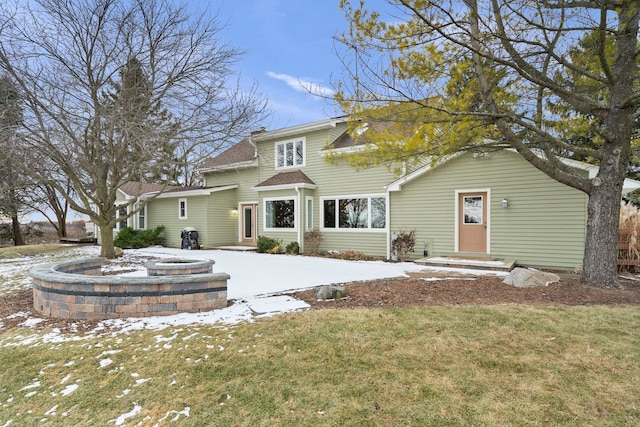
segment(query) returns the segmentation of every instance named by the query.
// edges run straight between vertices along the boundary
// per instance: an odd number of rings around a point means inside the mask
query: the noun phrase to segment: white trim
[[[263,208],[262,209],[263,223],[262,221],[263,231],[268,232],[297,232],[299,227],[299,211],[298,213],[299,205],[299,200],[297,196],[293,195],[294,196],[286,196],[263,198],[262,201]],[[270,201],[280,201],[282,200],[292,200],[294,204],[294,227],[288,228],[267,227],[267,212],[266,203]]]
[[[442,165],[446,163],[450,160],[459,156],[463,154],[463,152],[459,152],[454,154],[446,156],[439,160],[433,165],[429,164],[421,167],[417,169],[409,174],[402,177],[391,183],[385,187],[389,192],[401,191],[401,187],[405,184]]]
[[[284,140],[274,142],[274,160],[275,170],[283,170],[301,168],[306,165],[306,136]],[[288,165],[278,166],[278,146],[285,146],[283,155],[284,157],[283,161],[286,162],[287,155],[286,154],[286,144],[293,143],[293,151],[292,156],[294,164]],[[302,163],[298,164],[295,163],[297,150],[296,149],[296,145],[298,142],[302,142]]]
[[[196,189],[178,191],[164,192],[157,196],[158,199],[163,198],[175,198],[179,197],[181,198],[193,196],[206,196],[211,194],[215,192],[224,191],[231,189],[235,189],[239,187],[238,183],[233,185],[228,185],[219,187],[215,187]],[[150,197],[152,195],[158,193],[156,192],[154,193],[146,193],[147,197],[146,198]]]
[[[309,189],[313,190],[317,189],[317,185],[313,184],[305,183],[293,183],[291,184],[285,184],[266,186],[259,186],[251,187],[250,189],[257,192],[264,191],[289,190],[298,188],[299,189]]]
[[[346,118],[331,118],[333,119],[328,119],[305,124],[298,125],[286,128],[265,132],[252,136],[253,141],[258,142],[260,141],[278,138],[285,138],[299,134],[307,133],[319,130],[335,128],[337,124],[346,122]]]
[[[362,144],[358,145],[345,147],[321,150],[318,154],[322,157],[326,158],[330,156],[344,154],[358,153],[364,151],[377,148],[377,144]]]
[[[491,189],[489,188],[476,189],[472,188],[472,189],[455,189],[454,218],[454,252],[456,253],[460,252],[459,247],[459,197],[461,193],[481,193],[483,192],[487,194],[486,201],[486,236],[486,252],[478,252],[480,253],[491,254]]]
[[[188,199],[186,198],[181,198],[179,199],[178,200],[178,219],[187,219],[188,215],[188,205],[187,203]],[[184,215],[182,215],[182,210],[183,212],[182,205],[184,202]]]
[[[329,196],[319,198],[319,229],[324,232],[337,232],[380,233],[384,232],[388,233],[390,216],[389,199],[388,194],[382,193],[384,194],[363,194],[351,195]],[[336,203],[336,227],[332,228],[325,227],[324,214],[324,201],[331,200],[338,201],[342,199],[368,199],[368,228],[339,228],[339,218],[337,214],[338,208],[338,203]],[[371,211],[371,205],[370,200],[373,198],[381,198],[385,200],[385,228],[370,228],[372,218]]]
[[[310,196],[305,196],[305,231],[309,231],[313,229],[314,222],[313,219],[314,197]],[[311,209],[309,209],[309,202],[311,202]],[[311,226],[309,226],[309,219],[311,219]]]
[[[142,230],[146,230],[147,228],[148,221],[147,208],[148,205],[145,203],[142,207],[138,206],[139,210],[135,216],[136,220],[137,223],[135,228],[138,229]],[[144,215],[141,216],[144,218],[144,223],[142,227],[140,225],[140,219],[141,215],[139,214],[144,211]]]
[[[232,163],[213,167],[195,169],[202,174],[206,173],[222,171],[244,169],[256,167],[258,166],[258,162],[257,158],[252,160]]]
[[[238,243],[244,242],[243,219],[241,209],[242,205],[254,205],[255,210],[258,210],[255,215],[256,224],[253,231],[255,234],[255,240],[258,236],[259,224],[259,217],[258,212],[259,200],[254,201],[242,201],[238,202],[237,206],[238,226]]]

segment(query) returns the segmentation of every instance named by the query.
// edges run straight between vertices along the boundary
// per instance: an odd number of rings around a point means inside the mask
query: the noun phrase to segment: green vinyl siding
[[[165,245],[171,247],[181,247],[181,232],[186,227],[193,227],[199,232],[199,244],[203,246],[209,246],[207,239],[208,234],[207,209],[207,200],[209,196],[183,197],[158,198],[149,203],[147,215],[148,228],[154,228],[160,225],[165,225],[165,230],[163,236],[165,240]],[[187,199],[187,216],[185,220],[178,217],[178,204],[181,199]]]
[[[490,255],[494,257],[515,259],[520,264],[550,268],[573,268],[581,264],[584,246],[586,223],[586,197],[583,193],[555,181],[531,166],[515,152],[503,151],[485,156],[463,155],[404,185],[401,191],[391,193],[392,214],[391,219],[392,232],[404,228],[416,228],[416,252],[411,254],[413,259],[422,257],[425,248],[433,255],[453,255],[455,250],[455,210],[456,190],[490,190],[488,235]],[[502,198],[507,198],[510,204],[506,209],[502,207]]]
[[[228,245],[234,245],[238,240],[239,230],[238,230],[237,189],[231,189],[212,193],[207,199],[207,206],[208,210],[207,219],[208,226],[206,238],[206,247],[212,247]]]
[[[259,219],[259,234],[283,240],[283,244],[296,240],[304,247],[303,236],[306,229],[306,207],[305,196],[313,196],[313,223],[315,228],[321,228],[324,238],[320,251],[337,250],[355,250],[378,256],[385,256],[387,248],[386,239],[386,229],[378,230],[335,230],[322,228],[322,202],[323,198],[386,196],[385,185],[394,180],[394,176],[383,167],[360,170],[356,170],[345,164],[333,164],[326,161],[323,149],[343,132],[347,127],[343,124],[328,130],[313,131],[300,136],[305,136],[305,166],[300,168],[275,169],[275,146],[281,139],[263,140],[258,144],[260,166],[258,183],[266,180],[279,173],[299,169],[313,181],[317,189],[300,189],[298,224],[295,231],[264,231],[264,198],[290,196],[298,201],[295,189],[271,191],[260,190]],[[291,140],[291,135],[282,140]]]

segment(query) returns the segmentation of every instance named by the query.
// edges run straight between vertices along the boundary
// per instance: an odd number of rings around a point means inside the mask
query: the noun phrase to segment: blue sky
[[[222,3],[202,1],[198,8],[208,7],[215,12],[219,7],[219,22],[227,25],[220,35],[221,39],[246,52],[239,63],[243,85],[248,88],[254,81],[258,83],[260,93],[266,96],[274,113],[264,125],[269,129],[275,129],[338,116],[340,112],[334,103],[310,94],[300,86],[311,85],[317,90],[331,95],[333,83],[342,77],[341,63],[335,52],[334,35],[347,29],[348,25],[338,5],[338,0],[324,0],[311,2],[299,0],[226,0]]]

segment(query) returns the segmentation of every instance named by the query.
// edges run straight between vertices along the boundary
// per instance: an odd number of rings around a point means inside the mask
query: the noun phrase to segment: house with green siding
[[[191,226],[198,231],[200,245],[204,248],[238,245],[255,245],[259,235],[280,239],[284,243],[297,242],[304,253],[306,230],[319,229],[323,237],[320,250],[353,250],[384,258],[392,257],[392,239],[403,230],[415,229],[416,251],[408,255],[414,260],[426,256],[454,256],[515,259],[518,264],[546,268],[573,269],[582,263],[587,217],[587,195],[554,180],[532,166],[514,151],[506,150],[480,154],[462,153],[436,165],[426,165],[410,170],[398,177],[384,167],[357,170],[345,164],[327,161],[327,156],[356,149],[354,140],[348,135],[346,118],[336,118],[270,131],[259,130],[203,164],[200,171],[206,183],[202,188],[170,189],[150,201],[143,212],[145,227],[166,226],[165,237],[168,246],[181,247],[181,230]],[[579,162],[566,160],[584,174],[595,175],[597,167]],[[640,188],[640,182],[627,180],[624,191]]]

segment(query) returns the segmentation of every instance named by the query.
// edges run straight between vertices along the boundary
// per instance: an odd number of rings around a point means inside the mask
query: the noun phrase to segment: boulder
[[[348,292],[347,288],[338,286],[325,286],[327,285],[314,288],[314,295],[317,300],[322,300],[339,299],[348,296]]]
[[[513,286],[523,288],[541,286],[547,286],[552,283],[560,281],[560,277],[556,274],[544,272],[535,269],[531,269],[516,267],[509,273],[503,281],[503,283]]]

